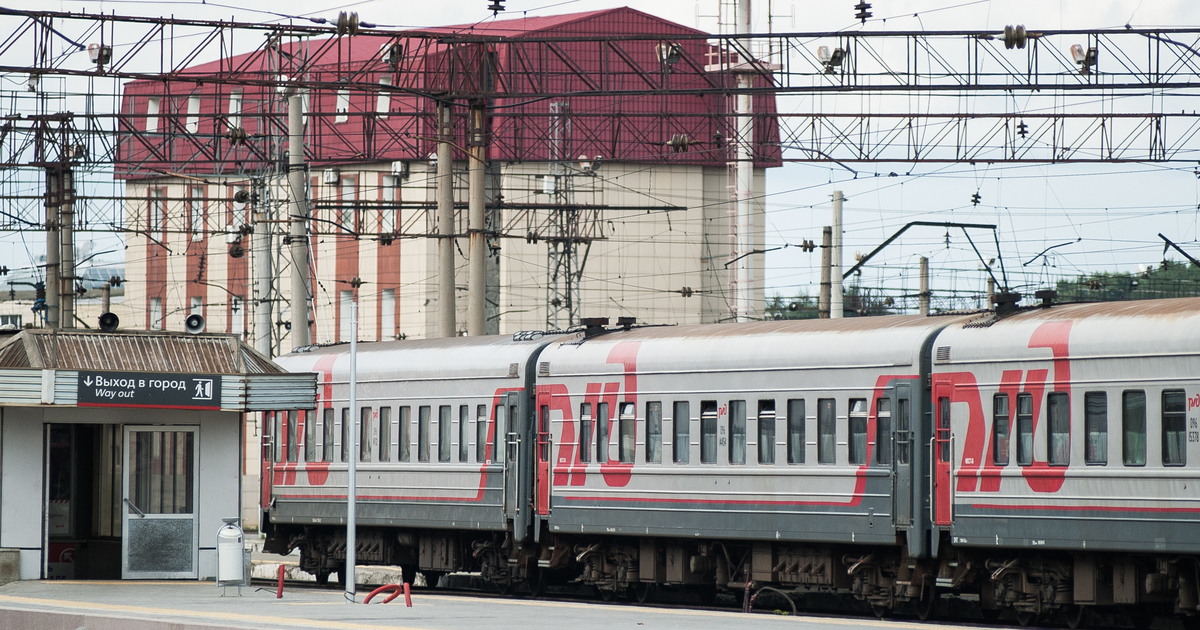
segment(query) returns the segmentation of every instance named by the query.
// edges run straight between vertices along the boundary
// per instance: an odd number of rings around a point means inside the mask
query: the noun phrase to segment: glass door
[[[127,427],[124,434],[124,457],[122,527],[122,579],[196,578],[198,574],[198,519],[196,499],[198,493],[197,454],[198,427]]]

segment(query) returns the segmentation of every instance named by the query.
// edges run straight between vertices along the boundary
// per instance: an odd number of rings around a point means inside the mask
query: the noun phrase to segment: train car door
[[[262,412],[259,419],[260,423],[261,450],[260,485],[260,507],[265,510],[269,508],[272,495],[273,485],[274,436],[276,435],[275,422],[280,412]]]
[[[939,526],[949,526],[952,521],[952,484],[952,456],[953,442],[951,428],[951,397],[953,384],[949,383],[935,383],[933,391],[934,397],[935,424],[931,452],[933,476],[934,523]]]
[[[896,386],[894,394],[895,408],[893,423],[893,512],[896,526],[908,526],[912,524],[913,509],[912,448],[913,442],[911,420],[911,406],[910,388],[907,383],[901,383]]]
[[[548,516],[550,512],[550,503],[552,438],[551,434],[550,411],[551,402],[549,393],[545,391],[539,391],[537,395],[537,444],[536,469],[536,511],[539,516]]]

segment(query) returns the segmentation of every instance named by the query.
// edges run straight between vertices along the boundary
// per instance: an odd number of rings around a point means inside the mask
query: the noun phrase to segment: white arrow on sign
[[[92,380],[90,376],[89,376],[85,378],[85,385],[91,386],[90,385],[92,384]]]

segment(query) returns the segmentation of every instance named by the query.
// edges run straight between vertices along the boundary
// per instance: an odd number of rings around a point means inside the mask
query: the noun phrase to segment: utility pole
[[[485,297],[486,285],[485,252],[486,248],[485,229],[485,175],[487,144],[485,100],[481,99],[471,103],[468,134],[469,164],[469,217],[468,232],[469,236],[468,299],[468,320],[467,333],[471,336],[483,335],[485,331]]]
[[[253,180],[251,187],[251,215],[253,223],[252,242],[252,249],[254,276],[253,289],[255,302],[254,321],[254,348],[268,358],[273,357],[272,332],[273,313],[271,297],[273,277],[271,256],[272,226],[270,211],[270,204],[264,203],[259,194],[262,187],[261,180]]]
[[[449,103],[439,101],[437,105],[438,136],[437,153],[437,217],[439,237],[438,242],[438,289],[439,337],[452,337],[456,335],[456,314],[454,240],[453,158],[451,144],[453,129],[453,112]]]
[[[290,222],[289,241],[291,253],[291,297],[290,301],[292,349],[310,345],[308,307],[310,291],[307,227],[308,221],[307,186],[307,171],[304,158],[304,147],[303,96],[294,93],[288,100],[288,125],[289,177],[290,201],[289,206]]]
[[[76,328],[74,303],[75,291],[75,251],[73,234],[74,220],[73,206],[75,195],[75,189],[73,179],[73,169],[64,161],[58,172],[60,185],[59,192],[58,220],[61,248],[59,264],[59,286],[61,315],[59,321],[61,327],[68,329]]]
[[[919,313],[924,316],[928,316],[930,312],[930,307],[931,295],[929,285],[929,273],[928,258],[923,256],[919,258],[919,281],[920,285],[919,298]]]
[[[46,169],[46,200],[45,205],[46,249],[45,286],[46,328],[51,329],[59,329],[60,323],[61,269],[60,265],[61,245],[59,226],[59,210],[62,198],[62,181],[59,170],[52,165]]]
[[[347,501],[347,512],[345,583],[344,597],[347,603],[356,603],[356,559],[357,543],[356,538],[357,516],[356,506],[357,484],[357,462],[360,458],[359,431],[360,414],[357,404],[357,367],[358,305],[357,298],[352,298],[350,306],[350,325],[351,329],[349,379],[349,413],[347,418],[350,423],[347,471],[348,476]]]
[[[833,193],[832,220],[831,276],[830,318],[842,318],[844,313],[843,306],[842,241],[842,215],[844,198],[842,191],[836,189]]]
[[[832,228],[824,225],[822,233],[821,256],[821,271],[818,304],[818,316],[821,320],[830,318],[831,279],[832,245]]]
[[[753,256],[751,203],[753,171],[753,98],[749,91],[753,79],[749,72],[743,71],[735,74],[739,93],[736,97],[735,111],[737,131],[736,138],[735,174],[736,184],[735,194],[736,200],[734,228],[735,286],[735,322],[751,321],[753,312]],[[751,0],[737,0],[736,34],[742,35],[750,33],[751,12]],[[740,65],[749,65],[752,59],[744,59]],[[743,40],[749,52],[751,40]]]

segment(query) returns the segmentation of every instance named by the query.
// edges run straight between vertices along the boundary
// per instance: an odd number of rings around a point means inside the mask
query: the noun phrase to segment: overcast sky
[[[854,251],[867,252],[909,220],[998,223],[1001,255],[1014,285],[1037,285],[1064,275],[1106,270],[1129,270],[1162,260],[1160,231],[1200,256],[1200,181],[1191,164],[1052,165],[855,165],[858,175],[832,164],[791,164],[768,172],[767,247],[796,245],[806,238],[819,241],[821,226],[829,223],[829,197],[836,188],[846,192],[846,264],[853,264]],[[1200,26],[1200,2],[1187,0],[875,0],[868,30],[1002,29],[1005,24],[1024,24],[1029,30],[1147,26]],[[5,7],[42,9],[267,22],[281,19],[280,15],[336,17],[338,10],[357,11],[362,19],[393,28],[471,23],[491,19],[487,0],[424,2],[384,0],[339,3],[314,0],[245,0],[225,2],[126,0],[98,2],[7,0]],[[915,291],[917,256],[930,257],[935,290],[981,290],[981,267],[961,233],[928,230],[912,232],[876,259],[882,265],[863,272],[863,284]],[[626,5],[685,25],[716,31],[717,0],[634,0],[507,0],[502,18],[568,13]],[[863,28],[853,19],[855,0],[798,1],[776,0],[770,6],[774,32],[808,32]],[[768,294],[816,293],[819,257],[790,247],[767,254]],[[10,236],[0,238],[0,263],[17,266],[29,265],[27,252],[42,249]],[[754,7],[754,32],[767,31],[768,2],[760,0]],[[794,97],[780,100],[781,111],[812,109],[813,104]],[[975,239],[988,258],[997,255],[990,234]],[[1046,248],[1064,243],[1047,256],[1035,257]],[[971,194],[978,192],[983,201],[973,206]]]

